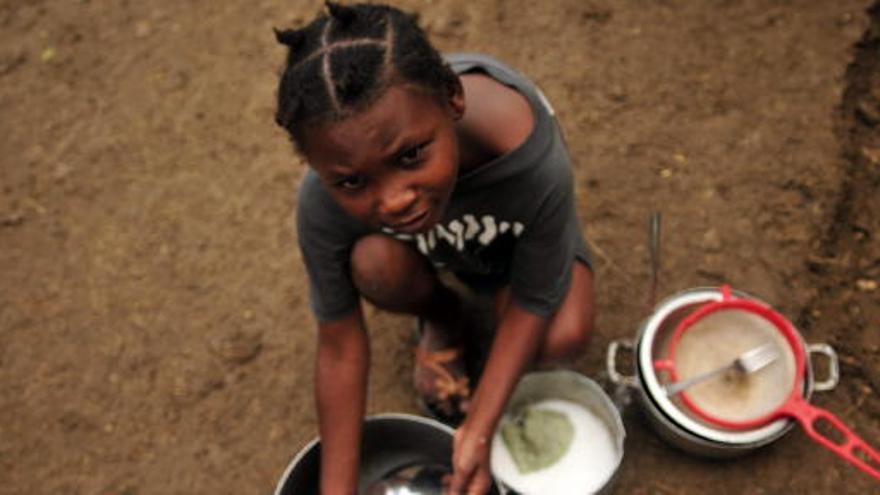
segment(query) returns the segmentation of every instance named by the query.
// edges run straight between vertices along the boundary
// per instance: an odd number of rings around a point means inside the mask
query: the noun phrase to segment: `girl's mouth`
[[[430,216],[431,208],[427,208],[419,213],[408,218],[404,221],[389,225],[389,228],[396,232],[410,234],[419,232],[422,228]]]

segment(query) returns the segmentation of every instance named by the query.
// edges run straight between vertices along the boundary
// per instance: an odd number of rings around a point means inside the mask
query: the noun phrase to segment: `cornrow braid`
[[[443,99],[458,86],[457,77],[430,43],[414,17],[390,6],[362,4],[348,6],[327,2],[327,12],[300,29],[275,31],[276,41],[289,47],[286,64],[278,86],[278,105],[275,118],[278,125],[287,130],[294,142],[300,145],[302,129],[307,126],[340,120],[370,105],[392,84],[399,81],[416,84]]]

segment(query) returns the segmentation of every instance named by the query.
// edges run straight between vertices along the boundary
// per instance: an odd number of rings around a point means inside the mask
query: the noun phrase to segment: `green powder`
[[[561,412],[531,406],[526,408],[516,420],[507,422],[502,425],[501,434],[505,444],[520,472],[526,474],[549,467],[554,464],[567,452],[573,440],[574,432],[574,427],[567,415]]]

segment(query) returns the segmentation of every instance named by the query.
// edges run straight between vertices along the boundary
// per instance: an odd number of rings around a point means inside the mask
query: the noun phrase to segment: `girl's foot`
[[[419,319],[419,341],[415,349],[414,382],[415,388],[427,413],[444,423],[457,425],[464,419],[471,393],[471,389],[464,358],[465,349],[460,338],[454,337],[437,323]]]

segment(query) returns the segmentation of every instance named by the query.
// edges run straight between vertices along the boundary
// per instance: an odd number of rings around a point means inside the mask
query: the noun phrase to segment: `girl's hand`
[[[446,491],[446,495],[484,495],[488,492],[492,484],[490,465],[490,452],[489,439],[492,432],[485,432],[470,426],[467,421],[454,433],[453,457],[452,462],[454,470],[449,486]]]

